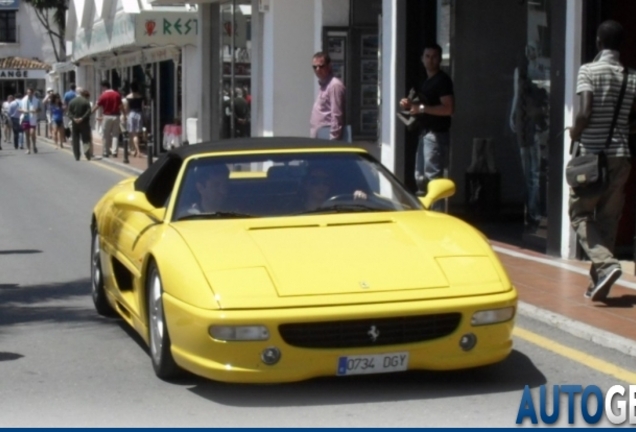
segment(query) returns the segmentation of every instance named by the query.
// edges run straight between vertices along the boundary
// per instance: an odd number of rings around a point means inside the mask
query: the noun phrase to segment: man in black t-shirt
[[[405,98],[400,101],[400,107],[405,110],[409,110],[411,115],[418,116],[419,123],[422,129],[419,139],[416,160],[415,179],[417,183],[419,193],[425,193],[428,181],[438,178],[442,178],[444,169],[448,164],[451,118],[454,112],[454,93],[452,79],[444,72],[440,68],[442,56],[442,49],[437,43],[425,47],[421,60],[426,70],[427,78],[417,86],[416,91],[419,100],[417,101],[412,98]],[[433,205],[433,210],[442,210],[444,205],[441,201]]]

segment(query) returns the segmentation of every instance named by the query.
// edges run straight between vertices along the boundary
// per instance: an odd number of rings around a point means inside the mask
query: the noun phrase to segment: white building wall
[[[403,126],[398,127],[396,114],[398,101],[400,97],[397,93],[397,89],[402,88],[400,84],[403,80],[404,59],[399,57],[398,41],[404,38],[404,26],[398,24],[405,21],[399,21],[400,12],[404,8],[398,8],[398,0],[383,0],[382,35],[381,49],[382,53],[382,79],[381,88],[382,100],[380,118],[381,116],[381,162],[390,170],[395,173],[396,165],[396,139],[404,138]]]
[[[12,44],[8,44],[0,43],[0,57],[19,57],[31,59],[37,59],[51,64],[55,62],[52,47],[49,39],[31,7],[21,1],[17,15],[17,24],[19,28],[18,43]]]
[[[576,93],[576,83],[578,71],[581,65],[582,44],[583,36],[583,3],[577,0],[567,0],[566,35],[566,51],[568,55],[565,60],[565,89],[564,126],[569,127],[573,126],[578,103],[578,97]],[[562,182],[562,197],[561,258],[576,258],[576,236],[570,225],[568,198],[569,200],[569,188],[563,175]],[[564,165],[570,158],[569,152],[570,144],[569,133],[565,132],[563,136]]]
[[[349,26],[350,4],[350,0],[322,0],[322,20],[323,26]]]
[[[201,48],[192,46],[185,46],[182,51],[182,124],[185,130],[185,138],[191,143],[196,143],[202,140],[201,128],[200,121],[206,117],[199,114],[203,114],[202,105],[202,97],[203,93],[201,87],[203,76],[201,68]]]
[[[315,76],[311,68],[311,58],[316,49],[316,28],[317,18],[315,1],[281,0],[271,0],[269,12],[265,13],[263,19],[263,101],[262,105],[263,127],[262,135],[267,136],[309,136],[309,120],[315,96]],[[322,23],[320,16],[318,23]]]
[[[182,122],[183,138],[193,144],[210,140],[210,125],[211,113],[206,102],[209,97],[208,85],[213,75],[210,69],[204,66],[203,53],[210,52],[210,46],[211,42],[208,37],[210,33],[209,5],[199,5],[198,13],[199,31],[196,45],[187,45],[182,48]]]

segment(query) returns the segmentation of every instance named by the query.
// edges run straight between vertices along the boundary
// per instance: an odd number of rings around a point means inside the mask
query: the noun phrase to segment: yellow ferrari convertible
[[[416,369],[443,370],[469,368],[500,362],[510,354],[518,294],[485,237],[471,226],[451,216],[427,210],[436,201],[453,195],[455,187],[449,179],[429,182],[427,195],[419,198],[409,193],[387,169],[362,149],[306,138],[249,138],[183,147],[166,153],[140,176],[116,184],[96,205],[92,217],[91,273],[93,302],[100,315],[119,315],[147,341],[156,376],[171,380],[186,371],[215,380],[231,382],[289,382],[317,377],[396,372]]]

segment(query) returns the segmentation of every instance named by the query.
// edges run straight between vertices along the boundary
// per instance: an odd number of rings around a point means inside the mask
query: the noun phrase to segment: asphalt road
[[[89,281],[90,216],[93,205],[108,188],[125,176],[98,162],[75,162],[70,153],[42,144],[38,155],[3,149],[0,156],[0,426],[146,426],[251,427],[338,426],[343,427],[514,426],[524,386],[529,385],[538,404],[539,385],[597,385],[604,391],[613,385],[636,384],[633,358],[594,345],[527,318],[519,317],[517,322],[520,329],[512,356],[498,365],[471,371],[446,373],[416,372],[345,378],[327,378],[285,385],[229,385],[191,377],[173,384],[155,378],[145,346],[121,320],[100,318],[93,310]],[[567,426],[567,405],[562,397],[560,425]],[[549,346],[531,335],[547,338],[554,346]],[[583,425],[579,408],[576,412],[577,424]],[[562,346],[577,350],[573,355]]]

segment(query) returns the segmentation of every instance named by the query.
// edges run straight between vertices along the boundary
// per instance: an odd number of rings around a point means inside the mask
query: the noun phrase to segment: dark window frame
[[[0,43],[18,43],[17,30],[17,11],[0,11]]]

